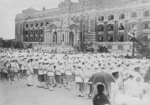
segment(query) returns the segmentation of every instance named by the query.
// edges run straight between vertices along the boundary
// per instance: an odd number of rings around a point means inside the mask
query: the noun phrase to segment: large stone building
[[[58,8],[51,9],[47,9],[43,8],[40,12],[32,8],[26,9],[28,10],[23,10],[21,14],[16,15],[15,23],[16,39],[17,41],[21,41],[25,44],[29,44],[38,45],[38,44],[45,45],[69,45],[76,46],[80,44],[80,43],[93,42],[96,44],[100,44],[105,45],[109,48],[118,49],[131,49],[132,45],[129,40],[128,33],[132,28],[136,27],[138,31],[138,36],[146,36],[144,35],[150,36],[150,0],[78,0],[77,3],[70,0],[65,0],[59,4]]]

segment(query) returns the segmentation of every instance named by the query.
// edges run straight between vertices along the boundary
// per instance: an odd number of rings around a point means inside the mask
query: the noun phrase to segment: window
[[[114,15],[109,15],[108,18],[108,20],[114,20]]]
[[[124,36],[118,36],[117,39],[119,42],[124,42]]]
[[[33,27],[33,24],[30,24],[30,27]]]
[[[24,41],[27,42],[28,40],[28,35],[25,35],[24,37]]]
[[[125,18],[125,14],[120,14],[119,19],[124,19]]]
[[[41,26],[43,26],[43,23],[41,23]]]
[[[114,30],[114,26],[112,25],[108,25],[108,31],[113,31]]]
[[[119,30],[125,30],[124,24],[122,23],[120,23],[119,26]]]
[[[33,35],[30,35],[30,42],[34,41],[33,40]]]
[[[137,12],[132,12],[131,14],[131,18],[136,18],[138,16]]]
[[[145,10],[147,11],[144,11],[143,16],[146,17],[150,16],[150,11],[149,10]]]
[[[33,34],[33,32],[34,31],[30,30],[30,34]]]
[[[34,30],[34,34],[38,34],[38,30]]]
[[[98,31],[104,31],[104,27],[101,25],[98,26]]]
[[[103,37],[101,36],[98,37],[98,42],[103,42]]]
[[[42,34],[43,34],[43,30],[41,29],[39,33]]]
[[[99,18],[98,16],[98,21],[104,21],[104,16],[100,16]]]
[[[54,32],[53,35],[53,43],[57,43],[57,32]]]
[[[25,35],[28,35],[28,31],[25,31]]]
[[[49,25],[49,22],[46,22],[46,26]]]
[[[145,23],[144,25],[144,29],[150,29],[150,21],[149,23]]]
[[[36,23],[36,27],[38,27],[38,23]]]
[[[28,28],[28,24],[26,24],[26,28]]]
[[[113,42],[113,37],[112,36],[108,36],[108,42]]]

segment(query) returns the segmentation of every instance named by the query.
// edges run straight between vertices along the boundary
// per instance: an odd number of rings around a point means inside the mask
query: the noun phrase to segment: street
[[[11,84],[10,83],[4,84],[0,83],[0,105],[92,105],[92,99],[86,99],[83,97],[78,97],[75,92],[74,89],[75,86],[73,84],[71,90],[66,90],[64,87],[60,88],[56,87],[55,90],[56,91],[49,91],[48,89],[38,88],[36,86],[30,87],[29,88],[26,84],[26,80],[24,79],[19,80],[21,81]]]

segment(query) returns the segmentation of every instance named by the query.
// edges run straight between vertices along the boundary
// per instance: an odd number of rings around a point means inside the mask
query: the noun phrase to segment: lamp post
[[[131,29],[129,34],[132,38],[133,45],[132,50],[132,57],[134,57],[135,53],[135,38],[137,35],[137,27],[136,29],[135,27]]]

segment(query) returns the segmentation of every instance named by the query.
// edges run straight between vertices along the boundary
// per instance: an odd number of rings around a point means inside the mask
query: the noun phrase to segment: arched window
[[[143,12],[143,17],[147,17],[150,16],[150,10],[147,10]]]
[[[32,24],[31,22],[30,27],[33,27],[33,23]]]
[[[42,26],[43,26],[43,22],[39,25]]]
[[[53,35],[53,43],[56,43],[57,45],[57,32],[54,32]]]
[[[49,25],[49,22],[46,22],[46,26]]]
[[[138,15],[137,12],[132,12],[131,14],[131,18],[135,18],[139,16]]]
[[[34,30],[34,34],[38,34],[38,30]]]
[[[125,30],[125,27],[123,23],[120,23],[118,27],[119,27],[119,30]]]
[[[113,24],[109,24],[107,28],[108,28],[108,31],[113,31],[114,29],[114,25]]]
[[[30,30],[30,34],[33,34],[33,30]]]
[[[40,29],[40,32],[38,33],[43,34],[43,29]]]
[[[35,26],[38,27],[38,23],[37,22]]]
[[[109,15],[108,18],[108,20],[114,20],[114,15]]]
[[[125,17],[125,13],[124,15],[123,13],[119,15],[119,19],[124,19]]]
[[[98,19],[98,21],[104,21],[104,16],[99,16]]]
[[[26,24],[26,28],[28,28],[28,26],[30,25]]]

